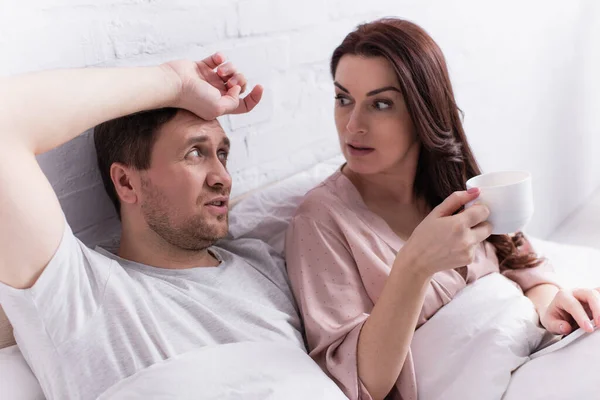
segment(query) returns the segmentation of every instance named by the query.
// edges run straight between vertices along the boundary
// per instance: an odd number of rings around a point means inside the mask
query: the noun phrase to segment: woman
[[[480,172],[464,133],[442,52],[428,34],[413,23],[396,19],[384,19],[360,26],[348,35],[332,55],[331,68],[336,94],[335,119],[341,147],[347,162],[335,173],[308,194],[293,219],[287,234],[286,255],[290,279],[304,318],[310,354],[339,385],[350,399],[418,398],[410,349],[413,332],[467,285],[487,274],[500,272],[518,284],[536,306],[542,325],[551,332],[564,335],[574,329],[574,322],[588,331],[593,331],[588,313],[600,322],[599,292],[585,289],[573,291],[559,290],[550,264],[536,257],[523,234],[490,236],[489,210],[481,204],[464,210],[462,206],[478,197],[478,190],[464,191],[466,181]]]

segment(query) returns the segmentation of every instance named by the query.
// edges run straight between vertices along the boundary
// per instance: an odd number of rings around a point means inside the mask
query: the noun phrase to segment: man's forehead
[[[217,144],[224,142],[229,142],[223,128],[217,120],[208,121],[203,119],[188,111],[180,110],[174,118],[162,127],[161,132],[161,139],[170,142],[179,147],[184,145],[192,139],[200,137],[205,137],[204,141],[211,142]]]

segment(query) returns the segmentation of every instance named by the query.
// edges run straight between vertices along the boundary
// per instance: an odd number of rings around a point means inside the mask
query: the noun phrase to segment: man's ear
[[[136,169],[132,168],[120,163],[114,163],[110,166],[110,175],[119,199],[122,203],[131,204],[135,204],[139,199],[140,180],[139,173]]]

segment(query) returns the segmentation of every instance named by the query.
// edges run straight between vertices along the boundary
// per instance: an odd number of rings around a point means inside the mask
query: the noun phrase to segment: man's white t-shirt
[[[74,236],[67,223],[58,250],[33,287],[25,290],[18,290],[0,283],[0,301],[14,328],[15,337],[24,356],[40,383],[47,399],[92,399],[100,395],[114,384],[155,363],[203,346],[248,341],[285,344],[304,349],[300,320],[288,282],[283,259],[261,241],[246,239],[220,243],[209,250],[222,262],[216,267],[201,267],[182,270],[161,269],[124,260],[100,248],[95,251],[88,248]]]

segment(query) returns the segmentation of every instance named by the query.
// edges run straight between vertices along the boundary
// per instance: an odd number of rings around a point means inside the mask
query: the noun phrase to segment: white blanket
[[[416,332],[412,345],[421,400],[440,399],[448,400],[493,399],[517,400],[589,398],[600,398],[598,372],[600,368],[600,331],[553,353],[528,361],[528,355],[541,340],[543,332],[536,326],[537,318],[531,304],[512,283],[498,275],[491,275],[468,287]],[[105,393],[104,398],[175,398],[230,399],[243,398],[330,399],[343,398],[337,389],[305,354],[298,350],[268,346],[273,350],[263,349],[265,345],[243,343],[199,350],[151,367],[127,379]],[[552,260],[562,280],[568,286],[600,286],[600,251],[536,240],[533,245]],[[40,388],[16,347],[0,350],[0,398],[30,400],[43,398]]]
[[[448,304],[444,307],[416,332],[411,346],[414,358],[419,396],[420,400],[442,399],[447,400],[472,400],[500,399],[510,383],[511,372],[527,361],[528,356],[541,341],[545,331],[538,327],[536,311],[531,303],[516,285],[501,275],[496,273],[484,277],[464,289]]]
[[[578,399],[600,399],[600,379],[598,375],[600,371],[600,331],[596,331],[590,335],[583,337],[559,350],[532,360],[526,363],[513,374],[503,400],[555,400]]]
[[[342,400],[346,398],[338,388],[302,350],[293,347],[271,343],[245,342],[207,347],[175,357],[147,368],[113,386],[99,398],[115,400],[126,399],[157,399],[250,400],[282,399],[291,400]]]
[[[480,279],[466,288],[416,332],[411,346],[415,365],[420,400],[512,400],[600,398],[600,380],[597,375],[600,370],[600,331],[582,338],[557,351],[532,360],[528,357],[546,336],[545,331],[538,326],[538,317],[532,304],[513,283],[499,274],[493,274]],[[600,253],[595,250],[563,246],[537,241],[543,250],[557,251],[552,258],[560,275],[570,276],[573,286],[600,287]],[[587,275],[586,285],[579,280]]]

